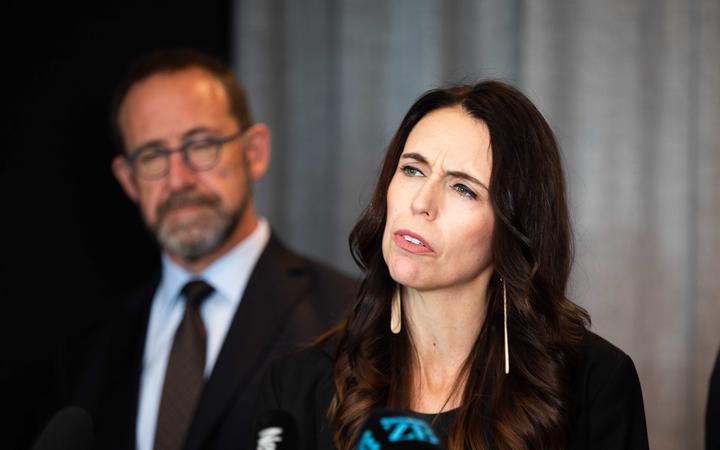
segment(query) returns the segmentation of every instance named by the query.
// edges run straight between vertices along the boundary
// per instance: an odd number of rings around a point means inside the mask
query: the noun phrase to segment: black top
[[[443,412],[439,414],[422,413],[411,411],[410,410],[409,415],[419,418],[430,424],[437,437],[442,441],[446,442],[453,421],[458,412],[457,408],[452,410]]]
[[[633,363],[629,356],[596,334],[588,332],[581,349],[581,363],[577,378],[577,414],[574,435],[571,441],[571,449],[648,449],[648,444],[644,410],[640,383]],[[325,415],[334,392],[333,371],[333,348],[328,342],[323,345],[309,348],[274,362],[262,384],[257,413],[273,410],[284,410],[293,415],[297,421],[299,436],[299,450],[334,450],[332,429]],[[442,438],[446,437],[448,428],[455,411],[450,411],[440,415],[435,422],[435,431]],[[414,413],[419,417],[427,420],[430,416]]]

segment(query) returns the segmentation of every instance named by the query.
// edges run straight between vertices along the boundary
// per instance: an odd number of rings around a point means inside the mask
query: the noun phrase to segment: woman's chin
[[[389,271],[392,279],[397,283],[407,287],[418,289],[423,288],[423,273],[417,265],[406,261],[399,261],[389,266]]]

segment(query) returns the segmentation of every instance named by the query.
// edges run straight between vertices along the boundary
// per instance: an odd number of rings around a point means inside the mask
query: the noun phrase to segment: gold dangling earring
[[[503,278],[501,277],[502,286],[503,292],[503,301],[504,323],[504,348],[505,370],[505,374],[509,374],[509,346],[508,341],[507,318],[507,302],[506,285]]]
[[[399,334],[401,330],[402,317],[401,310],[401,289],[400,285],[398,285],[393,296],[391,303],[391,314],[390,329],[393,334]]]

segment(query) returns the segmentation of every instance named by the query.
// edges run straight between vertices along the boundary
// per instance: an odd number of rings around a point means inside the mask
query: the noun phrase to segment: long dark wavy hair
[[[494,271],[488,286],[486,319],[461,371],[465,380],[460,406],[449,431],[448,449],[557,449],[566,447],[574,425],[574,377],[579,361],[578,349],[590,320],[587,312],[565,297],[566,288],[573,256],[572,238],[561,159],[554,134],[536,107],[518,90],[503,82],[488,81],[473,85],[458,85],[427,92],[412,105],[389,145],[371,201],[352,230],[349,240],[353,257],[365,274],[355,307],[346,322],[333,333],[338,343],[334,375],[336,391],[328,412],[338,448],[348,450],[354,447],[362,424],[375,407],[408,408],[410,400],[410,373],[414,352],[407,325],[397,336],[389,331],[391,301],[396,286],[383,259],[381,245],[386,219],[387,191],[410,132],[427,113],[441,108],[459,107],[488,127],[491,141],[492,165],[489,191],[496,222],[492,239]],[[510,374],[504,374],[502,279],[507,286]]]

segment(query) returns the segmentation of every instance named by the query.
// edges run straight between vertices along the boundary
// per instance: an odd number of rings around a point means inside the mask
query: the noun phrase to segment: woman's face
[[[474,118],[458,106],[432,111],[422,118],[409,135],[387,193],[387,218],[382,241],[383,256],[393,279],[403,285],[422,291],[463,288],[477,289],[483,293],[492,272],[491,244],[494,221],[488,190],[492,164],[492,156],[489,132],[485,123]]]

